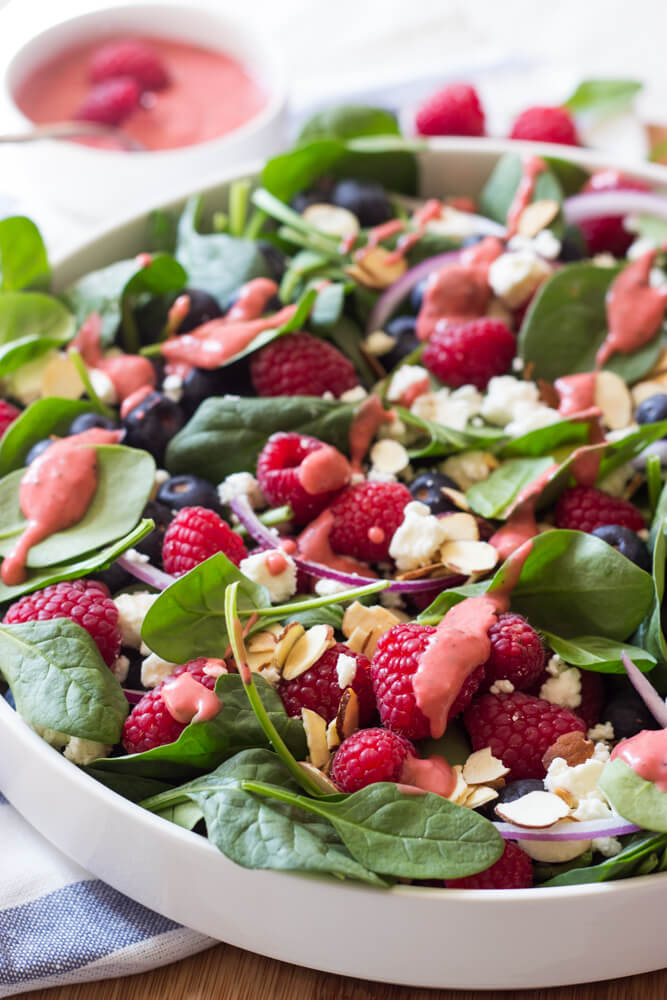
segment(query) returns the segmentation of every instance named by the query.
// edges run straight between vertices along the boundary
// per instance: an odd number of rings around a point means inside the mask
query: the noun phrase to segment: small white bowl
[[[187,182],[194,185],[213,171],[229,169],[234,163],[276,152],[284,138],[287,96],[283,71],[269,42],[251,27],[212,9],[166,3],[146,3],[98,10],[62,21],[38,34],[21,46],[8,64],[3,81],[5,101],[13,117],[12,129],[29,130],[33,124],[16,105],[16,91],[31,72],[67,48],[118,35],[154,35],[212,48],[236,58],[267,94],[267,103],[249,122],[218,138],[190,146],[170,150],[133,153],[94,148],[68,141],[46,141],[22,147],[24,168],[45,200],[86,222],[101,222],[167,194]]]

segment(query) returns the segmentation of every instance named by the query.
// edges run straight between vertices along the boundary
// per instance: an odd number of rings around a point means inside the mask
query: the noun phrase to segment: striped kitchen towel
[[[0,793],[0,997],[9,997],[29,990],[122,976],[161,966],[206,949],[215,943],[212,939],[187,929],[131,900],[73,863],[30,827]]]

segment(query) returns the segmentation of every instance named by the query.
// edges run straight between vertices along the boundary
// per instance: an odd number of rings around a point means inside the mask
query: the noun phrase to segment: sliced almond
[[[314,767],[321,768],[326,764],[329,758],[329,750],[326,737],[327,724],[325,719],[311,709],[302,708],[301,717],[304,728],[310,761]]]
[[[355,236],[360,230],[359,222],[356,216],[347,209],[327,203],[316,203],[308,206],[302,213],[302,218],[317,230],[330,236],[341,237]]]
[[[471,754],[463,766],[463,777],[469,785],[486,785],[505,777],[510,772],[503,762],[494,756],[489,746]]]
[[[573,731],[559,736],[555,742],[548,748],[542,758],[542,763],[546,771],[555,758],[563,758],[570,768],[583,763],[592,757],[594,752],[594,743],[579,731]]]
[[[613,372],[606,370],[598,372],[595,382],[594,403],[601,410],[603,422],[610,430],[619,430],[625,428],[631,423],[633,414],[632,398],[625,382],[621,377]]]
[[[52,396],[70,399],[77,399],[85,392],[85,388],[78,372],[71,359],[65,355],[56,355],[48,363],[43,370],[41,380],[41,392],[44,397]]]
[[[450,572],[441,561],[428,564],[396,575],[396,579],[402,581],[427,578],[433,576],[440,576],[445,575],[458,576],[458,574]]]
[[[274,662],[272,652],[268,651],[262,651],[252,652],[248,651],[247,663],[252,673],[256,673],[260,672],[272,666]]]
[[[408,453],[401,443],[386,437],[376,442],[371,449],[369,455],[372,466],[384,474],[395,474],[406,468],[410,461]]]
[[[336,717],[336,728],[341,742],[356,731],[359,727],[359,703],[357,693],[351,688],[347,688],[343,693],[340,700]]]
[[[379,640],[386,633],[387,629],[379,625],[368,634],[362,648],[363,655],[371,659],[375,654]]]
[[[454,769],[456,776],[456,785],[448,797],[450,801],[460,804],[462,804],[469,792],[468,786],[462,774],[462,765],[455,765]]]
[[[366,606],[355,600],[346,610],[342,622],[342,632],[348,638],[356,628],[361,628],[368,633],[377,627],[382,627],[386,630],[399,623],[399,619],[389,610],[380,605]]]
[[[577,800],[575,798],[567,789],[563,788],[554,788],[554,793],[564,801],[569,808],[571,810],[575,808],[577,804]]]
[[[361,627],[356,627],[346,638],[346,644],[354,653],[361,653],[369,634],[366,630]]]
[[[648,374],[649,378],[652,378],[656,375],[667,373],[667,347],[663,347],[659,356]]]
[[[475,809],[487,804],[498,797],[498,792],[490,786],[482,786],[476,786],[470,789],[461,804],[468,808]]]
[[[464,493],[455,489],[447,487],[442,487],[441,490],[442,494],[448,499],[460,510],[466,512],[472,511]]]
[[[334,750],[341,742],[337,727],[337,720],[333,718],[329,724],[328,724],[326,732],[327,743],[329,750]]]
[[[345,272],[364,286],[375,289],[383,289],[392,284],[407,271],[407,263],[404,257],[398,257],[383,247],[377,246],[365,252],[351,265],[345,268]]]
[[[381,357],[386,354],[394,348],[397,341],[383,330],[377,330],[370,333],[366,338],[361,345],[367,354],[373,357]]]
[[[475,541],[479,540],[479,530],[477,520],[472,514],[461,512],[447,515],[439,519],[439,523],[443,530],[446,541]]]
[[[316,625],[303,634],[291,648],[283,665],[282,671],[284,680],[292,680],[301,675],[312,666],[335,641],[332,627],[328,625]]]
[[[557,201],[552,199],[544,199],[533,202],[525,207],[521,213],[518,221],[517,230],[520,235],[531,239],[544,229],[548,227],[558,214],[559,210],[559,205]]]
[[[632,400],[635,407],[640,405],[643,401],[657,394],[665,393],[667,385],[667,373],[655,375],[649,380],[637,383],[633,387],[631,391]]]
[[[550,792],[544,791],[533,791],[511,802],[498,804],[495,808],[495,812],[502,820],[527,829],[538,829],[550,827],[555,823],[569,815],[570,811],[568,806],[561,798]]]
[[[338,794],[340,790],[323,772],[310,763],[305,762],[298,762],[300,769],[312,779],[322,792],[326,794]]]
[[[249,653],[269,652],[273,653],[277,644],[277,637],[283,629],[279,629],[278,632],[266,630],[252,634],[246,641],[246,645]]]
[[[278,669],[282,669],[292,648],[306,632],[304,628],[299,622],[294,622],[288,624],[280,634],[274,653],[274,659]]]
[[[498,551],[488,543],[480,541],[452,541],[444,544],[441,549],[441,559],[449,569],[466,576],[486,572],[494,568],[498,560]]]

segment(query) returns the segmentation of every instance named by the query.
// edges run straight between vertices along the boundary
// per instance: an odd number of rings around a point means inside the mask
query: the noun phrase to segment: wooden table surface
[[[320,973],[257,956],[229,945],[221,944],[206,952],[151,972],[131,977],[22,994],[24,1000],[312,1000],[434,1000],[596,1000],[664,1000],[667,996],[667,970],[638,976],[599,983],[541,990],[484,992],[414,989],[370,982]]]

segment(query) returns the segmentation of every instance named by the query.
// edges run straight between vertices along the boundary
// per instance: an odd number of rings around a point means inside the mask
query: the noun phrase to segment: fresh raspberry
[[[608,252],[619,258],[624,257],[634,238],[633,234],[624,227],[624,218],[620,216],[606,216],[581,221],[579,226],[586,242],[588,250],[591,255]],[[598,192],[624,190],[635,190],[645,192],[650,190],[649,186],[643,182],[627,176],[616,170],[609,169],[595,172],[582,188],[582,192]]]
[[[545,650],[539,635],[523,617],[514,613],[502,613],[488,631],[491,642],[491,652],[486,665],[486,682],[489,687],[497,680],[509,680],[517,691],[529,688],[543,672],[545,664]]]
[[[333,516],[333,526],[329,538],[333,551],[372,563],[389,559],[389,548],[393,535],[403,521],[404,508],[413,499],[406,486],[400,483],[392,483],[369,481],[346,487],[332,503],[330,509]]]
[[[428,370],[448,386],[457,387],[467,384],[474,384],[479,391],[485,391],[490,378],[508,373],[516,351],[516,341],[514,335],[502,321],[489,318],[484,318],[459,324],[438,324],[423,351],[422,362]]]
[[[169,81],[168,74],[157,52],[149,45],[142,41],[133,38],[121,41],[111,42],[94,51],[90,62],[89,71],[90,78],[95,84],[120,77],[130,77],[144,90],[156,91],[165,87]]]
[[[316,494],[308,493],[302,485],[299,478],[299,466],[308,455],[324,446],[323,442],[313,437],[295,433],[279,432],[271,436],[259,455],[257,466],[257,476],[260,488],[271,506],[289,504],[292,509],[295,523],[301,525],[313,520],[333,499],[339,491],[335,490]]]
[[[291,681],[280,680],[277,689],[288,715],[299,716],[304,707],[316,712],[328,722],[335,718],[343,692],[346,688],[351,687],[357,695],[359,703],[359,726],[366,726],[376,717],[376,706],[370,678],[370,662],[367,657],[353,651],[344,643],[337,643],[331,647],[306,671]],[[342,688],[339,683],[337,668],[338,658],[342,655],[352,657],[356,662],[356,670],[351,683]]]
[[[417,705],[412,679],[418,668],[420,659],[436,630],[433,626],[425,626],[413,623],[395,625],[379,639],[371,664],[371,678],[374,692],[383,725],[395,732],[411,739],[423,739],[431,736],[429,720]],[[450,719],[463,710],[470,701],[484,679],[484,667],[480,666],[466,680],[452,705],[449,715]]]
[[[643,530],[646,526],[642,514],[631,502],[610,495],[593,487],[575,486],[566,489],[557,502],[554,514],[556,528],[575,530],[589,533],[604,525],[618,525],[636,532]]]
[[[351,793],[377,782],[398,782],[406,760],[410,755],[417,756],[415,748],[410,741],[397,734],[381,728],[360,729],[342,742],[334,757],[330,777],[342,792]]]
[[[121,631],[118,624],[118,610],[110,597],[108,588],[98,581],[80,579],[71,581],[64,581],[26,595],[10,606],[4,618],[5,624],[14,624],[32,621],[68,618],[85,629],[95,642],[107,666],[111,666],[120,653]]]
[[[127,753],[132,754],[146,751],[162,745],[174,742],[187,726],[172,717],[162,697],[164,682],[146,693],[134,707],[126,719],[123,728],[122,743]],[[201,657],[176,668],[170,676],[175,677],[186,671],[190,672],[198,682],[211,690],[215,688],[216,676],[205,673],[204,669],[208,662],[207,658]]]
[[[179,511],[165,532],[162,553],[163,565],[166,573],[178,576],[184,574],[217,552],[223,552],[237,567],[248,554],[243,541],[215,511],[202,507],[185,507]]]
[[[336,347],[307,333],[300,332],[277,338],[253,355],[251,361],[251,375],[253,386],[260,397],[305,395],[310,396],[321,396],[330,391],[337,399],[346,391],[357,386],[359,381],[353,365]]]
[[[509,780],[524,778],[542,778],[546,772],[542,764],[543,755],[559,736],[572,731],[586,732],[585,722],[570,710],[520,692],[508,694],[492,695],[487,693],[472,703],[464,712],[464,721],[475,751],[489,746],[494,756],[500,759],[510,770]]]
[[[474,87],[467,84],[460,83],[446,86],[429,97],[418,110],[416,116],[416,129],[419,134],[435,136],[442,135],[481,136],[485,135],[485,115],[479,97]]]
[[[5,400],[0,398],[0,437],[2,437],[7,429],[20,414],[20,410]]]
[[[574,710],[579,717],[586,723],[587,728],[593,728],[600,720],[601,711],[605,696],[605,690],[601,675],[597,672],[579,669],[581,702]],[[527,693],[532,694],[539,698],[542,685],[553,676],[544,670],[533,685],[528,689]]]
[[[510,133],[510,138],[514,139],[546,142],[578,146],[580,142],[575,123],[568,110],[562,107],[546,107],[539,106],[526,109],[515,120]]]
[[[458,879],[445,881],[445,887],[455,889],[519,889],[532,887],[533,881],[533,869],[531,860],[527,854],[515,843],[508,841],[500,858],[489,868],[477,874]]]
[[[111,126],[119,126],[135,111],[139,104],[140,89],[135,80],[130,77],[120,77],[97,84],[90,90],[73,116],[76,120],[83,120]]]

